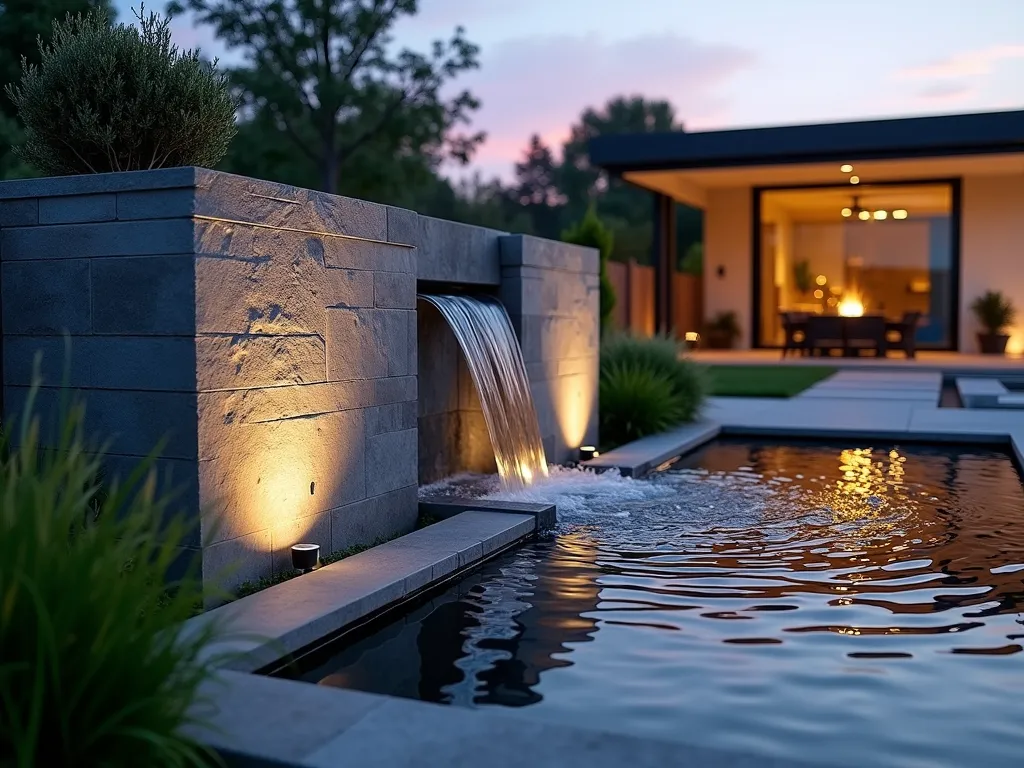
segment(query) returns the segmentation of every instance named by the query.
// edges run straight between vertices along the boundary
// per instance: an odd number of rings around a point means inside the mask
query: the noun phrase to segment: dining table
[[[895,332],[901,339],[913,331],[904,318],[895,319],[879,314],[868,313],[858,316],[846,316],[835,314],[820,314],[806,315],[789,323],[786,333],[803,335],[803,346],[810,355],[825,354],[837,348],[845,357],[858,356],[862,350],[873,351],[877,356],[886,357],[889,348],[888,337]]]

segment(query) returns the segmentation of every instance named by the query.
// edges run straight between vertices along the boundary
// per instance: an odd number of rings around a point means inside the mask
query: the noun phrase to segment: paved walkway
[[[800,434],[827,437],[850,435],[871,435],[879,437],[907,437],[948,442],[968,442],[973,441],[1005,443],[1013,436],[1024,438],[1024,410],[939,408],[942,374],[926,372],[895,372],[844,370],[789,399],[741,398],[711,398],[704,415],[729,432]]]
[[[827,358],[790,356],[782,358],[779,350],[700,350],[689,354],[698,362],[714,365],[773,365],[796,366],[826,366],[863,371],[910,372],[916,371],[952,374],[1015,376],[1024,380],[1024,359],[1019,355],[997,356],[951,352],[936,352],[922,351],[913,359],[907,359],[898,353],[886,358],[859,357],[855,358],[831,357]]]

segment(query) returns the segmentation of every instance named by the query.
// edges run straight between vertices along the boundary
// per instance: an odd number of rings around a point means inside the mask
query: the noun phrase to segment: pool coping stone
[[[282,679],[222,671],[200,691],[205,701],[192,711],[209,726],[189,725],[185,733],[216,749],[230,766],[293,768],[332,768],[341,764],[367,768],[409,768],[426,765],[441,765],[451,768],[533,768],[537,766],[585,765],[600,768],[628,765],[634,768],[782,768],[811,768],[817,764],[730,751],[542,719],[506,710],[461,708]]]
[[[668,432],[652,435],[616,448],[588,461],[581,462],[581,466],[598,471],[617,470],[624,476],[639,478],[667,462],[704,444],[718,436],[721,431],[721,425],[715,421],[704,419],[691,423],[685,424]]]
[[[251,673],[286,659],[297,652],[424,589],[537,532],[536,516],[483,510],[468,510],[383,544],[227,604],[189,620],[185,625],[186,634],[216,623],[221,637],[205,651],[204,658],[219,668]]]
[[[538,503],[507,501],[497,501],[457,497],[432,498],[428,497],[419,500],[419,511],[421,515],[427,515],[442,519],[446,519],[465,511],[474,510],[490,511],[508,514],[523,514],[533,516],[536,520],[537,530],[547,530],[553,528],[557,521],[556,505],[548,503]]]

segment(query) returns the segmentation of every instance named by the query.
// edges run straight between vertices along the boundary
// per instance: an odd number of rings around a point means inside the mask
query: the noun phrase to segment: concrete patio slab
[[[1007,409],[915,409],[910,425],[910,430],[913,434],[934,436],[937,440],[946,437],[955,437],[961,440],[970,435],[979,438],[992,437],[1000,437],[1007,441],[1009,435],[1024,430],[1024,411],[1018,412]]]
[[[799,399],[851,399],[904,400],[922,403],[937,403],[939,398],[939,392],[928,389],[906,389],[871,387],[860,387],[840,388],[836,387],[819,389],[815,388],[807,390],[799,395]]]
[[[689,355],[698,363],[713,365],[747,365],[754,366],[775,365],[795,367],[811,367],[830,366],[844,371],[872,373],[876,372],[889,374],[904,373],[936,372],[948,375],[986,375],[1004,372],[1021,375],[1023,357],[1019,354],[1000,356],[921,350],[913,360],[900,357],[874,358],[845,358],[839,357],[821,358],[789,356],[783,359],[777,350],[699,350]]]
[[[534,516],[486,511],[468,511],[379,546],[223,606],[190,620],[186,626],[197,630],[213,621],[220,626],[224,639],[208,648],[207,656],[223,668],[251,672],[282,659],[336,631],[371,615],[536,531]]]
[[[768,434],[833,437],[845,434],[854,435],[877,434],[886,436],[906,432],[914,407],[914,402],[897,402],[847,398],[840,400],[809,398],[795,398],[781,402],[773,409],[745,414],[728,424],[727,431],[731,434]]]
[[[957,390],[964,408],[972,409],[996,407],[999,403],[1000,397],[1007,394],[1009,390],[999,380],[987,378],[959,377],[955,379]]]
[[[709,397],[703,412],[703,416],[710,421],[721,421],[723,417],[730,419],[735,419],[745,414],[762,412],[776,408],[781,404],[786,402],[786,398],[752,398],[730,397]]]
[[[1015,408],[1017,409],[1024,408],[1024,393],[1018,392],[1010,392],[1006,394],[1000,395],[997,402],[997,406],[1001,408]]]
[[[821,382],[810,387],[806,392],[816,390],[833,390],[868,388],[897,389],[908,391],[937,391],[941,389],[942,381],[937,376],[934,381],[916,380],[904,382],[897,377],[886,377],[858,377],[854,378],[836,377]]]

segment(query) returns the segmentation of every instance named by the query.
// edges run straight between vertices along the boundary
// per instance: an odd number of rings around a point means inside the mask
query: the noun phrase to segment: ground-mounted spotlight
[[[593,446],[581,446],[578,451],[579,455],[579,461],[582,462],[593,459],[599,456],[599,451]]]
[[[291,552],[292,564],[294,569],[307,573],[314,569],[319,562],[320,548],[319,544],[311,544],[302,543],[291,546]]]

